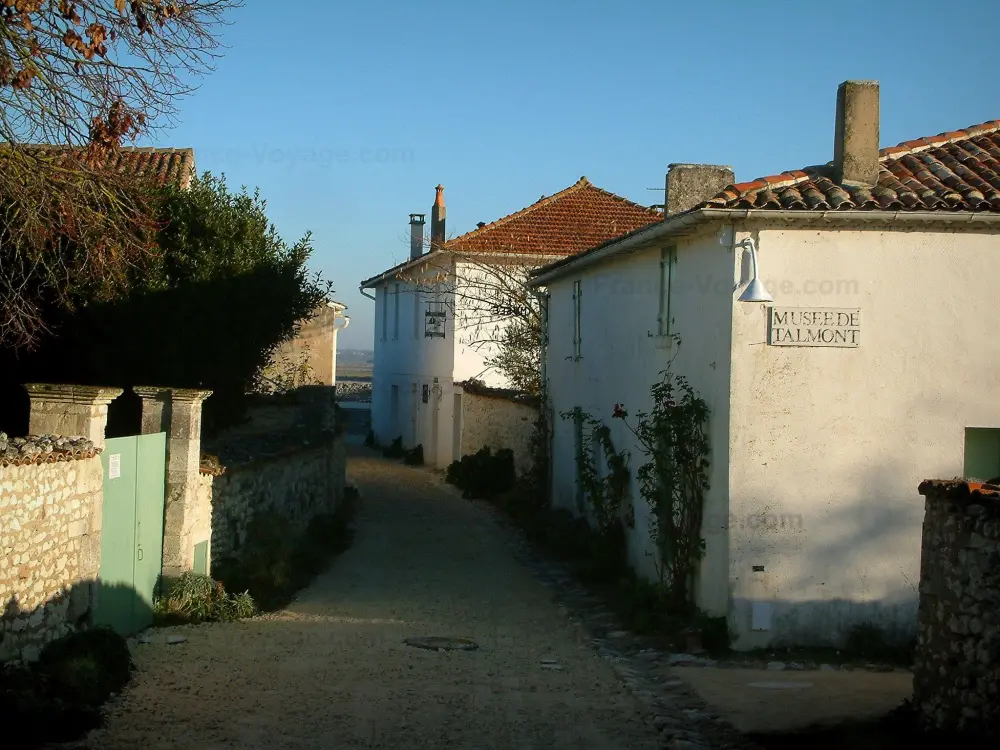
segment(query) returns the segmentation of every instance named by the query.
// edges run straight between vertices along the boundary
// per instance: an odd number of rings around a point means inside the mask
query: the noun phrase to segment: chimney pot
[[[423,253],[425,214],[410,214],[411,239],[410,258],[412,260],[420,257]]]
[[[731,167],[727,166],[700,164],[669,164],[665,182],[665,201],[664,212],[667,217],[686,211],[711,198],[736,181]]]
[[[444,187],[440,184],[436,186],[436,195],[431,214],[431,251],[438,248],[445,243],[446,214],[446,209],[444,201]]]
[[[837,98],[834,155],[834,180],[841,184],[847,183],[876,184],[879,176],[879,86],[878,81],[851,80],[841,83],[837,91]]]

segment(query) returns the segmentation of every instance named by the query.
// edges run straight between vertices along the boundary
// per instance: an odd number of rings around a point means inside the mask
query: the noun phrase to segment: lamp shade
[[[738,299],[740,302],[773,302],[773,299],[766,289],[761,281],[755,275]]]

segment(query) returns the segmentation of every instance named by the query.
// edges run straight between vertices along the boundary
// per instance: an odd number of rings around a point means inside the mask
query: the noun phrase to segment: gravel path
[[[348,474],[363,494],[355,544],[284,612],[244,622],[171,629],[188,639],[179,645],[152,644],[135,647],[139,672],[130,688],[111,708],[108,726],[87,737],[89,748],[387,748],[647,749],[661,745],[645,710],[622,686],[610,665],[595,654],[581,627],[571,624],[533,574],[516,561],[503,541],[504,529],[481,508],[442,489],[437,476],[366,454],[351,457]],[[478,652],[428,651],[405,646],[402,639],[413,636],[449,636],[473,639],[482,646]]]

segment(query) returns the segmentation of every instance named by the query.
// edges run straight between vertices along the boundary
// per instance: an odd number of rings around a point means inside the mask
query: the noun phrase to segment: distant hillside
[[[338,349],[337,354],[337,359],[338,365],[372,365],[374,358],[374,353],[372,350],[358,349]]]

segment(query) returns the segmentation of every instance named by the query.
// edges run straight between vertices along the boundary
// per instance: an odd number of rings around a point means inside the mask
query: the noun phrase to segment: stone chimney
[[[731,167],[725,166],[698,164],[670,164],[666,175],[664,212],[666,216],[672,216],[690,209],[715,195],[736,181]]]
[[[444,190],[443,186],[439,184],[436,188],[436,196],[435,201],[432,207],[431,220],[431,250],[436,249],[445,242],[446,210],[443,194]]]
[[[840,84],[837,93],[836,123],[834,153],[834,180],[839,183],[860,183],[872,186],[877,183],[879,171],[879,86],[877,81],[852,80]]]
[[[410,214],[410,228],[411,232],[410,239],[410,260],[420,257],[423,253],[425,214]]]

